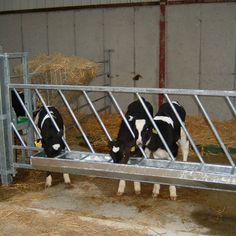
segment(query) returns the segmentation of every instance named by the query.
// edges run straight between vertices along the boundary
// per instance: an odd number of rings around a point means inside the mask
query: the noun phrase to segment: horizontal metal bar
[[[29,169],[33,169],[32,165],[28,164],[20,163],[14,163],[14,168],[20,168]]]
[[[93,103],[94,103],[103,99],[109,96],[107,95],[100,97],[91,101]],[[90,106],[89,105],[88,101],[87,103],[84,104],[78,107],[78,109],[82,109],[84,107]]]
[[[99,113],[106,110],[110,108],[110,106],[108,105],[102,108],[97,111]]]
[[[16,145],[12,145],[13,150],[14,149],[23,150],[38,151],[42,151],[43,149],[44,148],[40,148],[32,146],[27,146],[23,147],[25,146]]]
[[[208,189],[214,189],[230,191],[236,191],[236,175],[231,175],[231,166],[225,166],[205,164],[203,170],[201,163],[181,162],[172,162],[164,160],[160,160],[144,159],[140,162],[138,158],[130,160],[128,165],[103,162],[87,161],[86,160],[72,159],[76,156],[81,157],[81,152],[69,152],[61,159],[46,158],[42,156],[31,157],[31,161],[32,167],[41,170],[67,173],[81,175],[90,175],[104,178],[121,179],[144,182],[167,184],[179,186],[184,186]],[[98,155],[91,155],[91,159],[96,157]],[[166,166],[170,166],[167,170]]]
[[[19,52],[17,53],[6,53],[0,54],[0,57],[6,57],[12,59],[21,58],[28,53],[24,52],[24,53]]]
[[[204,90],[182,89],[173,89],[151,88],[145,88],[123,87],[117,87],[95,86],[84,86],[76,85],[78,86],[72,85],[57,85],[35,84],[9,84],[9,88],[41,89],[48,90],[46,89],[57,90],[84,91],[105,92],[109,92],[130,93],[137,93],[135,92],[141,93],[162,94],[166,93],[170,95],[172,94],[187,95],[193,96],[194,95],[216,96],[218,97],[222,96],[223,97],[227,96],[232,97],[236,97],[236,91],[232,91],[212,90]]]
[[[20,78],[24,76],[22,75],[14,75],[10,76],[10,78]]]
[[[99,64],[107,63],[110,61],[108,60],[104,60],[102,61],[101,61],[95,62]]]
[[[102,74],[97,74],[96,77],[100,77],[106,75],[108,73],[100,73]]]

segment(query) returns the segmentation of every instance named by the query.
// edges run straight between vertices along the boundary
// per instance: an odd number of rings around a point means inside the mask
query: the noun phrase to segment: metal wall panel
[[[96,9],[51,12],[43,14],[41,13],[0,15],[0,26],[1,34],[0,43],[5,51],[11,52],[28,50],[31,56],[43,52],[47,53],[49,48],[50,53],[57,51],[67,54],[78,55],[95,60],[103,58],[105,49],[114,49],[112,56],[112,86],[134,86],[133,76],[138,73],[144,77],[134,84],[139,87],[150,87],[157,86],[159,62],[159,6],[140,7]],[[212,89],[235,90],[236,82],[235,72],[236,68],[235,56],[236,46],[235,40],[236,36],[236,7],[234,3],[224,4],[207,4],[173,5],[167,6],[167,18],[166,65],[167,87],[171,88]],[[216,103],[214,99],[207,104],[210,114],[219,118],[229,118],[227,109],[219,111],[224,100]],[[189,114],[198,114],[198,110],[191,99],[180,99]],[[122,103],[124,108],[134,97],[121,95]]]
[[[0,29],[1,35],[0,40],[0,44],[5,52],[17,52],[22,51],[22,41],[21,22],[21,15],[0,15]]]
[[[200,89],[220,89],[235,90],[235,81],[236,83],[235,71],[236,43],[235,45],[236,33],[236,24],[235,20],[236,14],[236,5],[234,4],[230,7],[226,5],[211,5],[207,4],[201,9],[202,13],[202,32],[201,49],[202,53],[201,68],[202,73],[201,78]],[[215,99],[211,98],[213,99],[208,100],[207,104],[209,112],[213,117],[211,118],[216,118],[225,119],[228,115],[229,111],[226,106],[222,106],[225,101],[215,102]],[[216,111],[221,111],[216,115]]]
[[[75,11],[75,23],[76,29],[75,27],[76,47],[76,54],[80,56],[94,60],[101,60],[103,57],[103,49],[104,45],[103,32],[103,10],[101,9],[91,9],[93,10],[89,10]]]
[[[200,34],[200,5],[180,5],[178,6],[169,6],[167,9],[167,34],[166,51],[167,55],[166,60],[167,60],[166,77],[166,86],[170,88],[186,88],[199,89],[199,78]],[[176,97],[173,97],[186,107],[187,112],[191,114],[197,114],[198,110],[196,106],[193,106],[194,101],[192,99],[188,99]]]
[[[23,41],[23,51],[25,51],[30,52],[29,57],[33,57],[43,53],[48,53],[48,48],[47,27],[47,13],[39,13],[37,14],[26,14],[22,15],[22,21]]]
[[[134,66],[134,27],[133,29],[134,21],[134,8],[120,8],[118,9],[107,9],[104,13],[104,22],[105,44],[105,48],[114,50],[114,53],[112,55],[112,86],[133,86]],[[132,100],[132,96],[124,94],[121,96],[119,96],[119,100],[124,107]]]
[[[64,11],[60,11],[58,12],[49,12],[48,15],[48,47],[49,53],[61,52],[62,53],[69,55],[74,55],[75,53],[75,48],[74,27],[74,13],[73,11],[69,11],[63,12]]]
[[[135,19],[134,23],[135,41],[135,48],[134,46],[135,52],[135,74],[139,74],[143,77],[134,83],[136,87],[151,87],[153,88],[158,86],[159,76],[159,66],[158,62],[159,52],[158,53],[159,47],[159,7],[135,7]],[[150,102],[152,102],[156,111],[157,97],[155,96],[149,96],[148,98]]]

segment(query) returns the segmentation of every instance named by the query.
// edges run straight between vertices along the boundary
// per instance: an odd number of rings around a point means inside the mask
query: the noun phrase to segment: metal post
[[[11,183],[12,179],[12,174],[14,175],[15,174],[15,170],[13,166],[13,155],[12,142],[13,144],[12,136],[13,138],[12,133],[10,121],[11,121],[10,99],[10,95],[8,85],[10,81],[10,77],[9,64],[8,57],[6,53],[2,54],[0,54],[0,85],[1,83],[0,96],[1,105],[0,112],[0,117],[1,145],[0,143],[1,151],[0,149],[1,155],[0,154],[1,162],[1,180],[3,185],[7,185]]]
[[[164,88],[165,86],[165,24],[166,0],[160,0],[160,15],[159,26],[160,30],[159,35],[159,88]],[[159,97],[159,106],[163,104],[164,97],[163,94],[160,94]]]

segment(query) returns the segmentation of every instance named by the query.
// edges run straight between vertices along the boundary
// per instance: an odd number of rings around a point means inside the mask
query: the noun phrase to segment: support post
[[[159,31],[159,88],[164,88],[165,86],[165,16],[166,4],[166,0],[160,0],[160,12]],[[165,95],[161,94],[159,96],[159,107],[162,103],[163,105],[164,96]]]
[[[7,185],[11,183],[12,181],[12,177],[15,173],[15,171],[13,165],[13,159],[12,140],[10,120],[10,115],[9,104],[10,102],[8,85],[9,77],[9,71],[8,58],[6,53],[4,53],[4,54],[0,52],[0,141],[1,139],[0,146],[0,167],[1,181],[3,185]]]

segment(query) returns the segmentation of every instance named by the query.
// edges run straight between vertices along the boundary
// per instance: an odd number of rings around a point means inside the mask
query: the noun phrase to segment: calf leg
[[[153,198],[157,198],[158,194],[159,196],[160,188],[160,184],[154,184],[152,195]]]
[[[172,200],[176,200],[177,199],[176,188],[175,186],[171,185],[169,186],[170,198]]]
[[[159,148],[156,152],[153,153],[153,157],[156,159],[161,158],[169,159],[170,158],[168,152],[164,150]],[[173,186],[169,186],[170,198],[172,200],[176,200],[177,196],[176,191],[176,187],[172,185]],[[160,184],[154,184],[154,186],[152,195],[155,199],[158,195],[160,190]],[[173,154],[173,150],[171,150],[172,152]]]
[[[47,172],[46,174],[46,178],[45,187],[50,187],[52,184],[52,177],[50,172]]]
[[[140,182],[134,182],[134,189],[136,194],[139,195],[141,192],[141,186]]]
[[[187,161],[189,150],[189,141],[187,139],[186,133],[184,131],[182,127],[181,126],[180,138],[179,142],[178,142],[180,146],[182,153],[183,157],[183,161]]]
[[[71,183],[70,179],[69,174],[65,173],[63,175],[64,181],[66,184],[70,184]]]
[[[125,180],[121,180],[120,179],[119,184],[117,195],[119,196],[123,195],[125,189],[126,183],[126,181]]]

